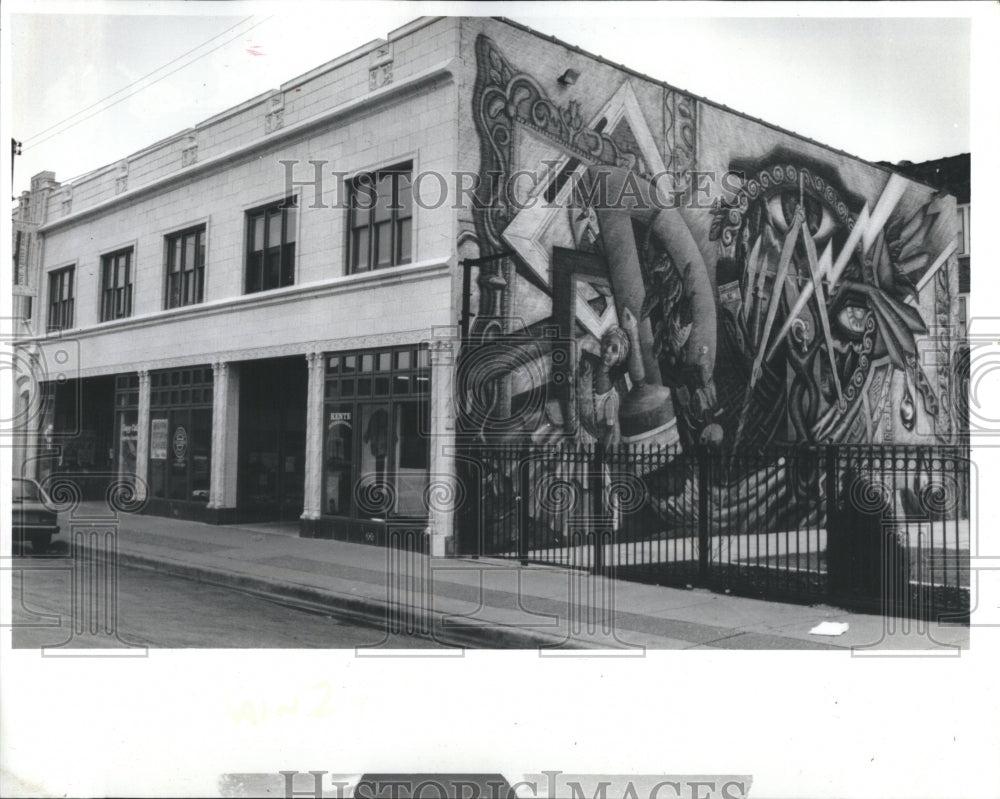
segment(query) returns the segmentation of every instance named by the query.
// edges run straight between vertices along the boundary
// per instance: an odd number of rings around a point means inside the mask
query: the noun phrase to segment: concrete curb
[[[198,582],[239,590],[265,599],[293,601],[305,610],[325,611],[362,625],[385,630],[392,608],[388,602],[368,597],[357,597],[312,587],[209,567],[190,564],[144,554],[119,550],[116,557],[119,565],[173,575]],[[521,649],[554,648],[587,650],[567,642],[567,637],[500,624],[482,624],[444,623],[449,614],[432,611],[430,620],[432,633],[429,637],[457,647],[488,649]],[[89,553],[90,547],[83,548]]]

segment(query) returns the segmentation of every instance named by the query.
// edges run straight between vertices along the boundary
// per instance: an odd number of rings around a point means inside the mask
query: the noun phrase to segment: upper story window
[[[167,256],[165,301],[167,309],[200,303],[204,300],[205,244],[206,227],[202,225],[171,235],[167,237]]]
[[[102,256],[101,299],[101,313],[100,318],[101,322],[128,317],[132,315],[133,257],[132,247]]]
[[[406,164],[377,172],[361,175],[351,180],[349,200],[349,226],[348,257],[349,271],[355,273],[408,263],[412,261],[412,164]]]
[[[74,282],[75,266],[69,266],[49,273],[49,290],[48,295],[49,301],[47,327],[49,332],[72,328],[74,321]]]
[[[276,203],[247,212],[247,244],[245,292],[250,293],[294,285],[294,276],[297,210],[297,198],[290,197]]]

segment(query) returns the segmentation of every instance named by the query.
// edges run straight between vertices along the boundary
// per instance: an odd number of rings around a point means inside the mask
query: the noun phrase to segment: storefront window
[[[119,411],[118,415],[118,448],[117,471],[119,478],[131,478],[136,474],[138,430],[138,411]]]
[[[190,499],[207,502],[209,497],[210,481],[211,433],[212,410],[207,408],[192,410],[190,416],[191,424],[189,444],[190,482]]]
[[[424,494],[428,479],[429,459],[427,412],[429,388],[429,370],[425,348],[407,347],[386,350],[336,354],[327,357],[324,505],[323,512],[328,515],[375,519],[397,516],[425,516]]]
[[[390,453],[394,448],[393,433],[390,426],[389,405],[385,403],[376,405],[361,405],[361,431],[362,435],[356,493],[359,515],[373,518],[384,517],[393,511],[393,488],[390,476],[393,470],[389,459]]]
[[[325,514],[330,515],[346,516],[351,514],[351,499],[353,480],[353,404],[328,404],[326,412],[325,463],[325,498],[323,508]]]
[[[136,473],[138,434],[138,375],[134,373],[115,376],[116,439],[115,448],[116,453],[115,470],[120,479],[132,479]]]
[[[168,497],[172,499],[185,500],[189,499],[190,438],[191,438],[189,417],[190,411],[185,410],[171,412],[169,431],[169,446],[167,458],[169,465],[169,482]]]
[[[154,498],[204,503],[208,501],[210,488],[212,371],[206,367],[151,373],[151,403],[149,469],[150,492]]]
[[[169,411],[153,411],[150,423],[150,457],[148,473],[151,495],[157,498],[167,498],[167,458],[169,435]]]
[[[424,504],[424,493],[428,483],[428,468],[429,460],[428,439],[420,430],[420,405],[412,401],[395,404],[395,421],[394,428],[397,433],[395,459],[396,467],[396,484],[395,489],[397,514],[405,516],[423,515],[426,511]]]

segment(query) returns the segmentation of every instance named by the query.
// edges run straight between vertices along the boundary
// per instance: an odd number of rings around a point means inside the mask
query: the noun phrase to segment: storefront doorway
[[[211,366],[203,364],[177,369],[151,371],[150,377],[149,466],[150,510],[155,513],[186,518],[202,518],[209,500],[211,471],[214,380]],[[118,391],[120,448],[123,452],[122,460],[127,464],[129,457],[129,404],[139,405],[137,382],[134,396],[127,380],[121,380]]]
[[[110,484],[116,479],[115,458],[115,379],[112,375],[47,383],[45,387],[46,398],[43,403],[44,417],[41,421],[39,443],[42,456],[38,468],[39,478],[43,483],[57,473],[77,487],[80,497],[85,500],[104,500]]]
[[[383,543],[387,525],[412,524],[421,531],[427,524],[430,478],[430,440],[429,419],[430,369],[428,349],[417,344],[389,348],[332,353],[326,355],[324,422],[324,461],[322,517],[318,526],[320,536],[369,543]]]
[[[306,413],[308,374],[305,357],[300,356],[244,362],[240,366],[240,395],[237,505],[239,518],[243,520],[297,520],[303,511],[304,491]]]

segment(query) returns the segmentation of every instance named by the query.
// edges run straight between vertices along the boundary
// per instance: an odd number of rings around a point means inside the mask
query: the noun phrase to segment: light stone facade
[[[44,365],[58,363],[68,381],[138,373],[137,490],[144,494],[150,479],[151,371],[209,366],[213,377],[209,511],[225,512],[237,505],[241,364],[265,358],[301,358],[307,362],[305,458],[301,518],[314,523],[322,514],[325,354],[424,343],[455,328],[456,214],[448,205],[414,204],[412,256],[401,266],[351,275],[347,262],[346,177],[411,162],[413,172],[452,173],[457,162],[457,96],[458,19],[422,18],[244,103],[61,187],[52,174],[42,174],[21,202],[44,249],[31,280],[34,305],[31,321],[20,333],[19,350]],[[246,212],[292,194],[299,198],[293,285],[244,294]],[[166,236],[203,224],[205,231],[205,277],[203,301],[175,308],[166,307]],[[132,310],[126,318],[101,322],[101,257],[124,248],[133,249]],[[68,329],[46,333],[48,274],[67,265],[75,268],[73,325]],[[430,467],[439,482],[448,457],[436,451],[438,428],[453,432],[454,422],[436,413],[430,433]],[[443,553],[451,516],[432,513],[430,524],[436,551]],[[454,360],[434,356],[434,383],[449,391]],[[27,426],[25,441],[37,439],[49,418],[37,413]],[[435,407],[451,409],[435,392]],[[22,469],[37,474],[37,463]]]

